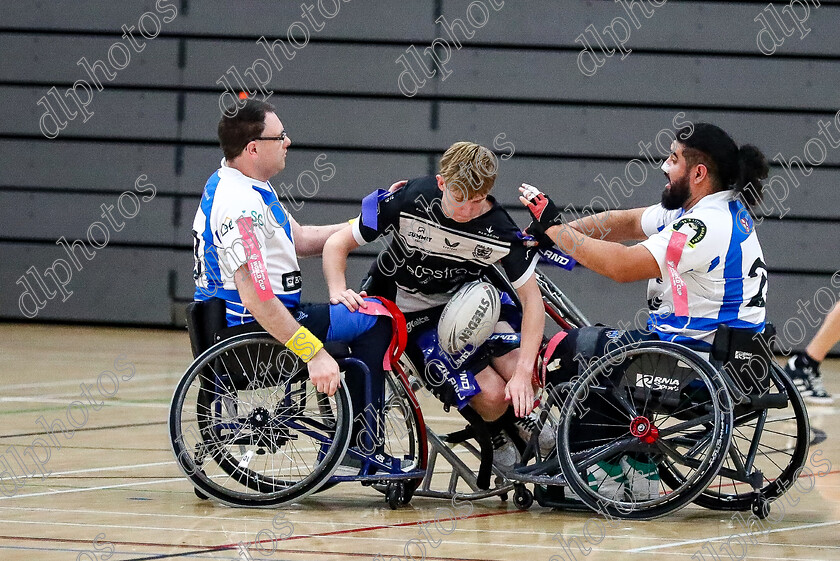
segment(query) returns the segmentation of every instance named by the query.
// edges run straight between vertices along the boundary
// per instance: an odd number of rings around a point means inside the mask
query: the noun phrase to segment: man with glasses
[[[220,167],[207,181],[193,225],[196,288],[194,299],[199,302],[219,297],[225,301],[227,327],[250,324],[257,330],[264,329],[307,363],[310,378],[318,391],[333,395],[340,383],[339,365],[323,348],[322,341],[340,341],[349,344],[353,356],[368,364],[374,382],[374,407],[377,412],[382,409],[383,358],[391,338],[391,321],[389,317],[350,312],[344,305],[302,304],[300,298],[302,280],[297,257],[320,255],[326,240],[333,233],[349,227],[348,223],[319,226],[301,226],[289,214],[268,180],[285,168],[287,152],[291,142],[273,106],[256,100],[247,100],[243,107],[222,117],[218,126],[218,135],[224,155]],[[360,381],[349,380],[354,412],[365,410]]]

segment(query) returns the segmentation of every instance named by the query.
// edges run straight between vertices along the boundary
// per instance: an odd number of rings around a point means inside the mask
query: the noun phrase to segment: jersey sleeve
[[[521,243],[514,242],[511,246],[511,251],[501,261],[502,266],[514,289],[520,288],[531,276],[534,272],[537,265],[539,255],[536,248],[527,248]]]
[[[667,210],[660,204],[656,204],[645,209],[641,219],[641,226],[646,236],[651,236],[661,231],[669,224],[678,218],[683,213],[682,209],[672,210]]]
[[[728,240],[723,228],[715,228],[715,217],[698,213],[678,219],[672,224],[640,243],[649,250],[659,265],[664,279],[672,269],[681,274],[690,271],[708,272],[722,260],[721,253],[727,252]]]
[[[386,234],[392,229],[398,228],[400,212],[408,197],[411,181],[400,189],[392,193],[383,193],[378,196],[371,194],[363,200],[361,212],[352,223],[352,231],[355,241],[360,245],[364,245],[373,241],[382,235]]]

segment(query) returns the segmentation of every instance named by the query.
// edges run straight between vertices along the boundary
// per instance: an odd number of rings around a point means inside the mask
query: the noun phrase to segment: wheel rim
[[[728,397],[712,369],[690,351],[672,348],[667,342],[642,343],[610,353],[590,367],[573,387],[567,387],[558,439],[563,472],[575,492],[588,504],[626,515],[648,511],[666,512],[687,502],[702,490],[722,460],[722,442],[727,439],[731,421]],[[681,475],[680,486],[668,489],[659,478],[660,465]]]
[[[349,425],[341,410],[347,402],[344,387],[332,397],[318,393],[298,367],[290,368],[284,354],[285,348],[272,338],[247,335],[234,338],[213,348],[197,360],[180,384],[172,403],[170,425],[173,448],[181,468],[190,479],[205,492],[225,502],[247,506],[252,503],[276,503],[285,499],[298,498],[314,490],[325,481],[324,471],[335,468],[346,447]]]

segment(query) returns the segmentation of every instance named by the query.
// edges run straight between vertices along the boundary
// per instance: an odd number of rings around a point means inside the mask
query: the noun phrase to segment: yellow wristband
[[[308,363],[315,355],[317,352],[323,348],[323,343],[306,328],[301,326],[284,345],[300,358],[304,363]]]

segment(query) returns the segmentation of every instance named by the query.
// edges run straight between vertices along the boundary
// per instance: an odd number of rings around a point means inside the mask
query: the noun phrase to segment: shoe
[[[597,493],[606,499],[613,500],[623,501],[625,497],[625,486],[626,480],[622,468],[620,464],[615,464],[605,461],[600,461],[594,466],[587,469],[587,481],[590,488]]]
[[[802,353],[798,353],[789,359],[785,367],[785,371],[790,377],[797,389],[808,403],[831,405],[834,401],[833,396],[826,391],[823,385],[821,373],[819,371],[819,365]]]
[[[660,478],[658,473],[658,469],[656,464],[634,459],[628,456],[622,456],[620,463],[621,469],[626,481],[625,486],[625,498],[630,501],[649,501],[660,497]]]
[[[540,451],[540,455],[543,460],[550,456],[555,447],[556,442],[555,427],[548,418],[540,431],[538,439],[538,444]],[[537,413],[533,412],[527,416],[522,418],[518,418],[514,421],[514,425],[518,428],[520,437],[529,444],[532,434],[536,431],[539,417]]]
[[[520,459],[519,453],[516,447],[507,437],[503,432],[498,432],[492,435],[493,449],[494,447],[493,462],[494,466],[503,471],[509,471]]]
[[[347,453],[333,474],[335,476],[349,476],[354,477],[359,475],[362,467],[362,463],[360,459],[348,453]]]

